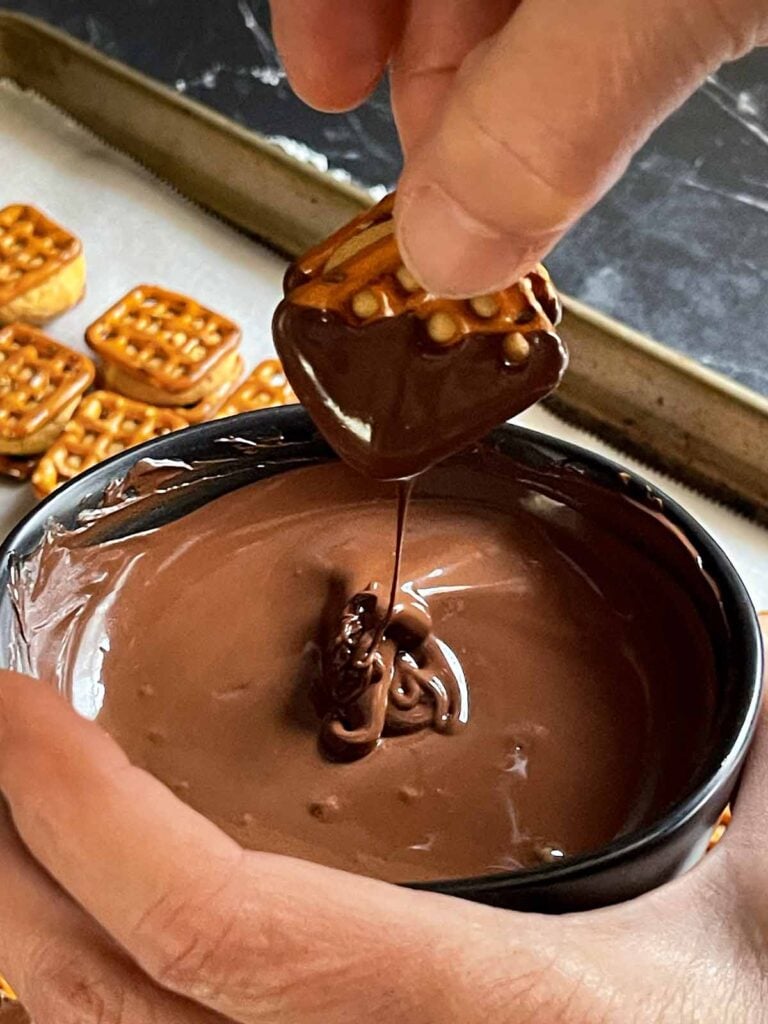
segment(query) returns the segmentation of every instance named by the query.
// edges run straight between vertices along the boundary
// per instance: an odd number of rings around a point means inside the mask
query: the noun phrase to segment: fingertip
[[[505,289],[529,271],[554,243],[553,236],[523,237],[497,229],[479,220],[438,183],[434,181],[426,183],[406,184],[399,189],[395,207],[396,234],[401,253],[408,268],[430,293],[451,298],[464,298]]]
[[[343,113],[354,109],[364,102],[374,91],[384,73],[384,64],[355,67],[346,67],[342,75],[329,75],[325,70],[304,66],[300,69],[286,70],[292,89],[301,100],[318,111],[325,113]]]
[[[56,688],[36,678],[3,668],[0,672],[0,730],[9,731],[19,725],[25,728],[33,725],[49,713],[56,716],[69,714],[70,710]]]
[[[272,5],[272,27],[274,39],[292,88],[303,101],[323,112],[337,113],[355,108],[370,95],[384,72],[398,32],[398,18],[390,0],[345,5],[336,0],[282,0]]]
[[[125,753],[97,724],[79,715],[65,697],[50,683],[14,672],[0,670],[0,787],[6,787],[9,799],[20,791],[30,794],[38,782],[45,782],[52,771],[63,775],[73,764],[78,770],[86,756],[107,770],[128,762]]]

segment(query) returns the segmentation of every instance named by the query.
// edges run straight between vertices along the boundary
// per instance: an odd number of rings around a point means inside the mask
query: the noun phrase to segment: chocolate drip
[[[320,684],[315,690],[315,703],[322,717],[321,748],[334,760],[354,760],[372,752],[382,737],[407,734],[430,728],[438,732],[454,732],[468,721],[469,711],[467,689],[461,669],[447,647],[434,637],[428,605],[417,594],[401,591],[400,600],[386,613],[382,607],[379,584],[374,583],[350,599],[344,609],[339,630],[326,651]]]
[[[468,694],[463,672],[455,656],[447,657],[448,648],[433,636],[432,619],[426,602],[418,593],[399,589],[406,521],[412,490],[412,481],[398,482],[396,546],[388,603],[384,611],[380,600],[381,588],[376,582],[352,597],[342,612],[340,628],[325,653],[321,685],[315,689],[315,703],[323,719],[320,737],[321,748],[332,760],[353,761],[372,752],[383,736],[413,733],[429,727],[438,732],[451,732],[468,721]]]
[[[500,337],[479,334],[442,349],[430,343],[420,319],[408,313],[359,326],[350,326],[340,315],[285,301],[276,309],[272,336],[289,380],[318,427],[338,454],[358,471],[379,479],[404,479],[416,475],[443,458],[474,443],[497,424],[517,414],[553,390],[560,380],[568,358],[563,344],[553,331],[533,331],[524,336],[530,352],[524,362],[512,366],[506,361]]]

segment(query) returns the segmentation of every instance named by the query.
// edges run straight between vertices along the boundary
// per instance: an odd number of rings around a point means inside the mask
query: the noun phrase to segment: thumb
[[[433,128],[406,162],[396,208],[398,239],[406,264],[431,293],[459,297],[502,289],[526,272],[619,177],[631,157],[658,123],[687,97],[719,64],[749,50],[768,29],[768,12],[764,0],[523,0],[503,29],[469,54],[455,79]]]

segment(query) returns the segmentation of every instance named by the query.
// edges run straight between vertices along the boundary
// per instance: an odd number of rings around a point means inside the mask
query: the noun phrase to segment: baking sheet
[[[371,196],[293,157],[252,132],[36,20],[0,11],[0,74],[39,94],[116,148],[131,155],[170,184],[234,226],[289,257],[305,251],[370,203]],[[577,426],[596,432],[663,472],[674,472],[681,481],[768,524],[768,476],[765,471],[765,454],[768,449],[768,400],[568,296],[564,296],[566,330],[572,343],[570,372],[547,407]]]
[[[159,284],[189,294],[238,321],[244,330],[243,350],[249,367],[272,353],[269,320],[280,293],[283,260],[196,207],[124,155],[116,152],[41,100],[0,79],[0,144],[4,158],[0,178],[0,207],[16,201],[38,204],[83,238],[89,270],[87,295],[84,302],[48,328],[56,338],[82,349],[84,327],[132,286],[141,283]],[[768,609],[768,531],[672,481],[643,468],[580,430],[565,425],[546,410],[537,408],[524,415],[519,422],[615,457],[638,469],[687,507],[712,532],[740,570],[757,606]],[[0,482],[0,532],[4,535],[35,501],[27,485]]]

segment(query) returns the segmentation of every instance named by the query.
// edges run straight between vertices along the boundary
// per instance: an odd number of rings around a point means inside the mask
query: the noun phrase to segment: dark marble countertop
[[[562,289],[768,396],[768,50],[761,50],[721,70],[653,136],[633,162],[625,177],[558,247],[548,262]],[[12,0],[0,0],[0,6],[46,19],[88,43],[278,141],[293,153],[370,187],[392,187],[399,173],[400,155],[385,86],[358,112],[339,116],[319,114],[300,104],[285,81],[270,37],[267,0]]]

